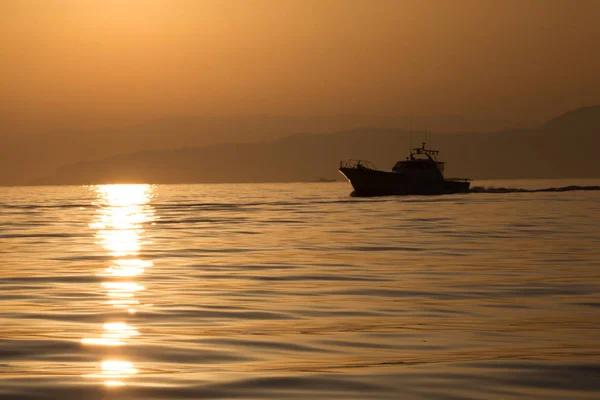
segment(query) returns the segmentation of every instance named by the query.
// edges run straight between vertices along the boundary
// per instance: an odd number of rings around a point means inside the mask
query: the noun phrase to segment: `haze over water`
[[[600,191],[549,193],[482,193],[427,197],[419,196],[359,199],[350,197],[348,183],[316,184],[208,185],[126,185],[0,188],[0,399],[344,398],[421,399],[591,399],[600,397]],[[495,182],[502,187],[554,187],[580,184],[599,185],[597,181],[556,181]]]

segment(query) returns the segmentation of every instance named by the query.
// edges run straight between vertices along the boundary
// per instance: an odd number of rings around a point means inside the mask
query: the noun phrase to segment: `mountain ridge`
[[[386,169],[408,154],[411,138],[415,147],[426,135],[424,131],[410,132],[402,129],[357,128],[318,134],[300,133],[260,142],[216,144],[205,146],[135,152],[93,161],[65,165],[58,170],[55,175],[37,183],[75,184],[133,182],[158,183],[275,182],[310,181],[319,177],[338,178],[337,167],[340,160],[348,158],[368,159]],[[441,158],[448,163],[447,174],[479,179],[498,178],[580,178],[600,176],[600,162],[593,156],[600,143],[600,105],[569,111],[549,121],[537,129],[521,129],[482,133],[457,132],[433,135],[433,145],[441,150]],[[578,152],[578,158],[569,157],[572,152]]]

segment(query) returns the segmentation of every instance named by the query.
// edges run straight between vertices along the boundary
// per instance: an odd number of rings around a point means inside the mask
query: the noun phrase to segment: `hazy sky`
[[[90,124],[134,122],[172,115],[232,115],[239,114],[317,115],[346,113],[420,115],[461,115],[498,118],[542,119],[581,105],[600,103],[600,0],[213,0],[0,0],[0,120],[37,121],[49,125],[85,121]]]

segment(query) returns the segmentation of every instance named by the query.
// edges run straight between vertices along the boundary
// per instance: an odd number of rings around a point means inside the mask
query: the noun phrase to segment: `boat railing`
[[[372,163],[370,161],[355,159],[347,159],[349,160],[344,160],[340,162],[340,168],[347,168],[360,169],[362,168],[375,170],[376,166]]]
[[[445,178],[445,180],[450,181],[459,181],[468,182],[474,180],[470,178],[462,178],[454,177],[452,178]]]

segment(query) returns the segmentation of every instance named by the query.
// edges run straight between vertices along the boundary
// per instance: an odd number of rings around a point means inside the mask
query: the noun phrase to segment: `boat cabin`
[[[422,147],[413,149],[410,154],[405,160],[399,161],[395,164],[392,170],[398,172],[407,170],[436,168],[440,171],[443,177],[444,171],[444,162],[437,161],[437,155],[440,151],[427,149],[425,147],[425,142],[423,142]]]

